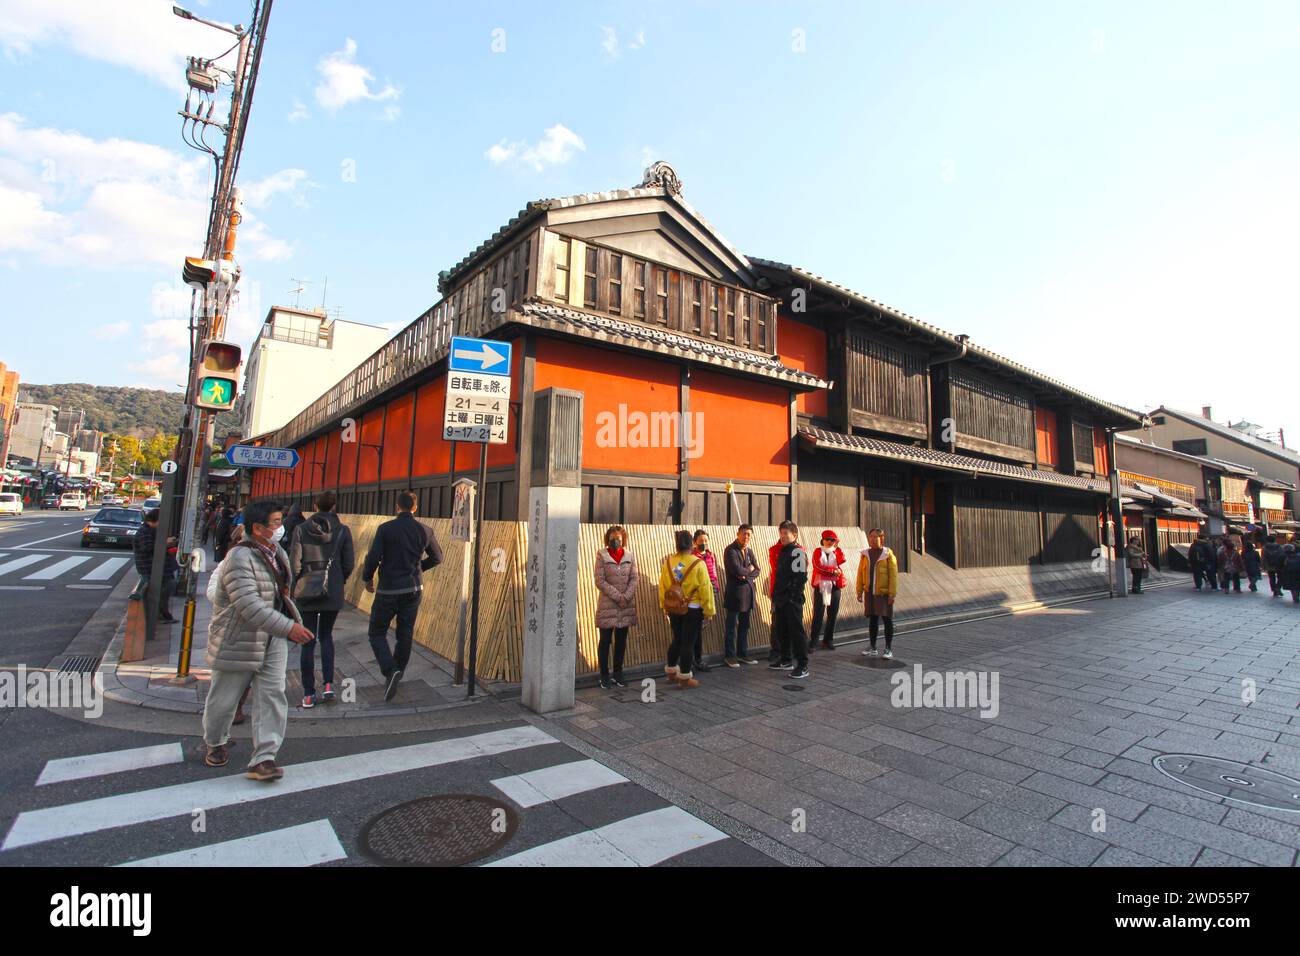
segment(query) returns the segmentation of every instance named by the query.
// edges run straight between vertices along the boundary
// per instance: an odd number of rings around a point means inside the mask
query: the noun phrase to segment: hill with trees
[[[162,390],[109,386],[98,386],[82,383],[35,385],[21,383],[20,389],[31,401],[56,405],[61,411],[81,409],[85,411],[85,428],[147,440],[157,435],[173,435],[180,429],[183,417],[183,393]],[[218,415],[215,433],[218,440],[228,432],[239,430],[238,415],[233,410]]]

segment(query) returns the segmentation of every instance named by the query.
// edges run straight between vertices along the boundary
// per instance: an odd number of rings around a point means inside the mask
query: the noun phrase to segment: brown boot
[[[282,778],[284,774],[282,769],[277,766],[274,761],[266,760],[248,768],[245,775],[251,779],[266,782],[277,780]]]
[[[669,680],[676,680],[679,673],[679,668],[676,666],[665,666],[665,674]]]
[[[694,678],[690,673],[683,675],[678,675],[676,679],[680,689],[688,689],[695,688],[700,686],[700,682]]]

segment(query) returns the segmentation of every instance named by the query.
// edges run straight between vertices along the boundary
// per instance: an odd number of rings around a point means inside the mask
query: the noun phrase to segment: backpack
[[[663,600],[663,607],[666,613],[672,616],[683,616],[689,612],[689,603],[681,583],[674,578],[672,583],[666,591]],[[683,572],[683,581],[693,568],[703,560],[697,557]],[[669,567],[669,559],[665,558],[665,568],[669,569],[670,577],[672,577],[672,573]]]

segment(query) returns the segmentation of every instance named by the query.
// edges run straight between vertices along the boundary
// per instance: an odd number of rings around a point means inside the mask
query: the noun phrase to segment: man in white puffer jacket
[[[221,767],[228,762],[229,731],[241,697],[251,681],[254,695],[253,748],[246,776],[259,781],[279,780],[284,772],[274,762],[284,738],[288,712],[285,686],[289,641],[301,644],[313,639],[311,631],[304,627],[290,597],[293,582],[287,554],[278,542],[283,533],[281,505],[259,500],[244,507],[246,536],[221,563],[209,629],[206,660],[211,670],[211,684],[203,715],[204,740],[207,747],[206,765]]]

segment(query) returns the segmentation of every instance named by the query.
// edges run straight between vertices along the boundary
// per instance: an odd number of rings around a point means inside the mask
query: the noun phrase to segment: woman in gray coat
[[[598,593],[596,623],[600,634],[598,652],[602,688],[624,687],[623,666],[629,630],[637,621],[635,598],[638,574],[634,556],[626,549],[627,531],[621,526],[611,526],[605,533],[605,547],[597,553],[594,566],[594,578]],[[614,649],[613,675],[611,679],[609,665],[609,653],[611,641]]]

